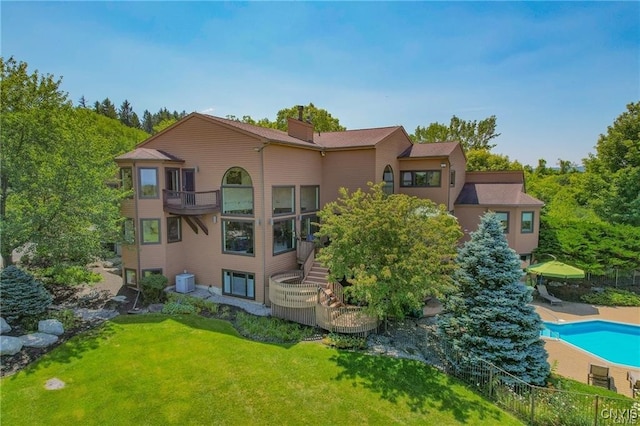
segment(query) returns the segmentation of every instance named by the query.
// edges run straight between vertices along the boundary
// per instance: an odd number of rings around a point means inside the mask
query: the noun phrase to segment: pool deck
[[[586,383],[590,363],[606,366],[610,366],[610,374],[613,378],[615,390],[620,394],[631,397],[632,395],[630,383],[627,379],[627,373],[629,369],[606,361],[558,340],[552,339],[545,339],[545,347],[549,355],[549,362],[553,365],[557,360],[557,367],[556,371],[559,375],[571,378]],[[565,302],[561,305],[551,305],[546,302],[534,301],[533,305],[543,321],[554,322],[570,322],[592,320],[596,319],[614,321],[640,325],[640,307],[609,307],[577,303]],[[640,348],[628,348],[621,341],[620,350],[634,350],[640,352]]]

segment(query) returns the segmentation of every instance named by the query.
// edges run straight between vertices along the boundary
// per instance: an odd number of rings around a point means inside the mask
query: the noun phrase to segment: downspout
[[[138,180],[138,176],[135,159],[133,162],[132,181],[134,185],[134,207],[135,205],[134,214],[135,218],[134,227],[134,236],[136,251],[137,258],[136,273],[136,287],[138,291],[138,295],[139,297],[140,289],[141,270],[140,263],[141,256],[140,253],[141,247],[140,245],[141,229],[139,229],[139,208],[138,204],[139,200],[138,188],[139,188]],[[126,275],[125,277],[125,286],[126,284]],[[138,298],[136,296],[136,304]],[[134,304],[134,310],[135,308],[135,302]]]
[[[262,266],[263,288],[263,303],[266,307],[267,303],[267,294],[266,290],[268,281],[266,275],[266,229],[267,225],[266,216],[265,193],[265,186],[264,163],[264,150],[269,143],[267,141],[260,150],[260,161],[262,193],[261,192],[262,212]]]

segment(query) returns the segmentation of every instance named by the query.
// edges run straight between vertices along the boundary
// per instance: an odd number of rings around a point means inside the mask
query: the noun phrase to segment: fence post
[[[493,399],[493,383],[494,371],[493,366],[491,366],[489,372],[489,398]]]
[[[599,399],[599,395],[595,395],[595,409],[594,422],[594,426],[597,426],[598,424],[598,417]]]
[[[531,407],[530,424],[533,425],[535,424],[535,387],[530,387],[531,391],[530,396],[531,394],[530,400],[531,398]]]
[[[616,268],[615,273],[615,286],[618,287],[618,268]]]

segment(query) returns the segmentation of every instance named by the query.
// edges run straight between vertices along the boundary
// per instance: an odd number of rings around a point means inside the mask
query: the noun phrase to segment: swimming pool
[[[640,326],[629,324],[598,320],[560,324],[548,322],[544,322],[545,328],[541,333],[542,337],[558,338],[596,356],[613,363],[640,368]]]

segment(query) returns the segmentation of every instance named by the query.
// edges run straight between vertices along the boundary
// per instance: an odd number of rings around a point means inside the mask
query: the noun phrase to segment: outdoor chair
[[[601,365],[590,364],[590,368],[588,376],[588,383],[592,385],[597,386],[604,387],[610,390],[612,389],[612,378],[609,374],[609,367],[599,366]]]
[[[544,299],[545,299],[549,301],[551,305],[556,304],[562,304],[563,302],[562,300],[556,297],[552,294],[548,292],[546,286],[538,283],[537,287],[539,295]]]
[[[628,371],[627,374],[627,379],[629,380],[631,389],[632,389],[632,393],[633,397],[635,397],[640,394],[640,371]]]

